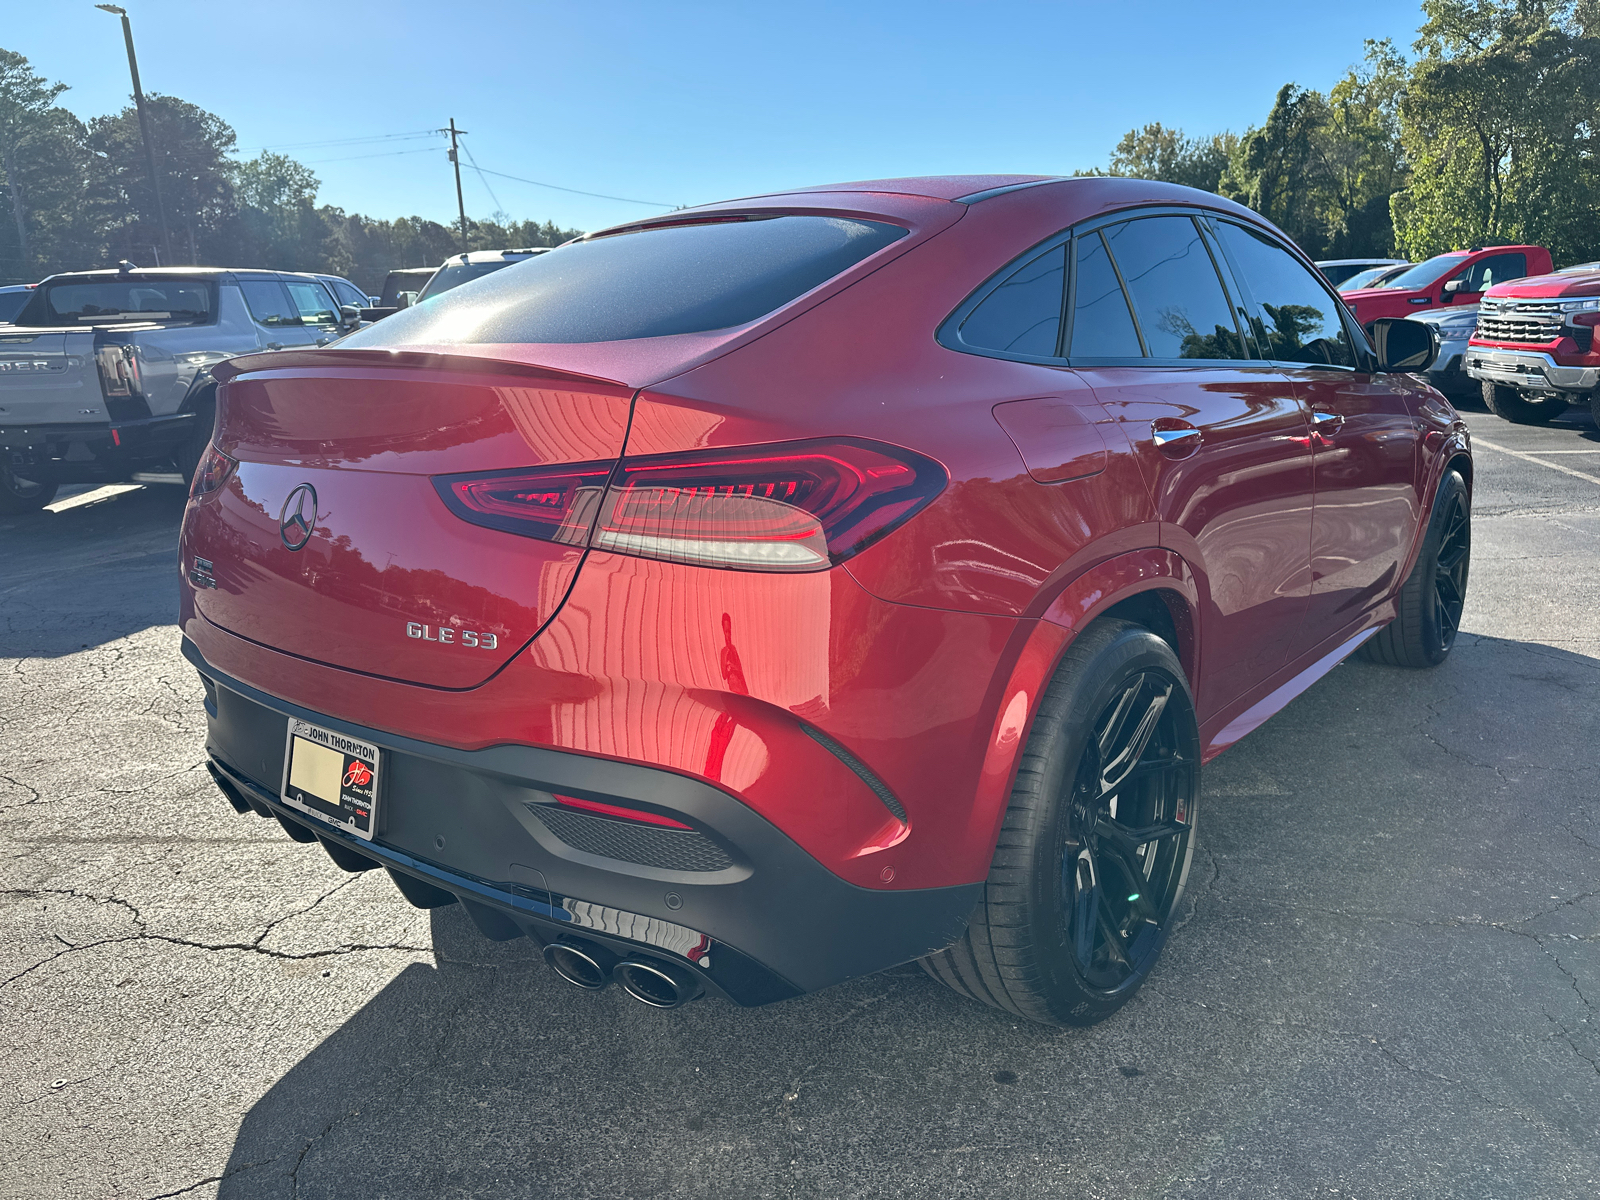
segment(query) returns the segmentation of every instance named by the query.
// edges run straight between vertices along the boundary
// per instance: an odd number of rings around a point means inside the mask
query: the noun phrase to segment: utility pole
[[[172,264],[173,254],[160,189],[149,121],[141,86],[130,22],[126,11],[117,5],[96,4],[96,8],[120,17],[124,34],[136,106],[144,147],[150,184],[155,200],[163,250],[168,265]]]
[[[465,215],[458,147],[458,135],[467,133],[469,131],[457,130],[453,117],[450,119],[448,131],[451,141],[451,145],[448,156],[454,167],[456,192],[457,190],[460,235],[462,252],[466,253],[468,249],[467,240],[467,224]]]

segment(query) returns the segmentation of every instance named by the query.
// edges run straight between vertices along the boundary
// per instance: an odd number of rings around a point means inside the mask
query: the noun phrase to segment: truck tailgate
[[[102,395],[94,353],[94,333],[88,330],[25,330],[19,327],[0,333],[0,426],[102,423],[110,419]]]

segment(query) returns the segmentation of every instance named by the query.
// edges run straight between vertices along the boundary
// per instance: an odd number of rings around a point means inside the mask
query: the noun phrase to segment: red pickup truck
[[[1595,344],[1595,328],[1600,325],[1600,264],[1590,263],[1556,273],[1520,279],[1491,287],[1480,303],[1476,329],[1463,356],[1466,373],[1481,384],[1486,405],[1498,416],[1520,424],[1542,424],[1561,414],[1571,404],[1591,400],[1600,384],[1600,347]]]
[[[1362,326],[1380,317],[1411,317],[1447,306],[1474,305],[1492,286],[1531,275],[1543,275],[1554,269],[1549,250],[1538,246],[1519,245],[1475,248],[1438,255],[1410,268],[1383,288],[1354,290],[1343,295]]]

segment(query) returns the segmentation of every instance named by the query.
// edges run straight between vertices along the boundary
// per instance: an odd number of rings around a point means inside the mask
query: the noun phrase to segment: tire
[[[214,433],[215,417],[215,391],[205,394],[194,406],[195,420],[184,442],[173,454],[175,466],[187,483],[192,484],[196,469],[206,453]]]
[[[1192,700],[1180,663],[1167,643],[1140,625],[1103,619],[1090,625],[1070,646],[1042,699],[1022,756],[984,893],[961,940],[920,962],[929,974],[965,996],[1047,1025],[1084,1026],[1104,1020],[1129,1000],[1148,977],[1166,940],[1193,854],[1193,830],[1199,794],[1199,741]]]
[[[1482,381],[1482,391],[1484,402],[1492,413],[1512,423],[1527,425],[1546,424],[1565,412],[1569,403],[1566,399],[1556,396],[1532,400],[1515,388]]]
[[[17,477],[8,464],[0,463],[0,514],[11,515],[23,514],[41,509],[53,500],[58,490],[58,484],[37,482]]]
[[[1424,544],[1397,600],[1397,617],[1362,645],[1359,654],[1367,661],[1393,666],[1427,668],[1443,663],[1456,639],[1466,591],[1470,563],[1471,535],[1470,496],[1462,476],[1452,468],[1440,480]]]

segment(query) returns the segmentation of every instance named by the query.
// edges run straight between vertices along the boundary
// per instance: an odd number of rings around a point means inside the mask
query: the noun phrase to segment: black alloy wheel
[[[1127,621],[1101,618],[1076,637],[1036,707],[984,891],[960,941],[920,961],[928,973],[963,995],[1047,1025],[1090,1025],[1112,1014],[1133,996],[1154,967],[1171,930],[1192,857],[1200,778],[1198,729],[1188,683],[1173,648],[1148,629]]]
[[[1435,618],[1442,650],[1447,653],[1454,643],[1459,627],[1465,599],[1471,544],[1471,525],[1464,492],[1453,490],[1447,500],[1447,506],[1442,515],[1442,533],[1436,553],[1433,587]]]
[[[38,482],[17,476],[8,463],[0,462],[0,514],[16,515],[39,510],[52,501],[58,490],[58,484]]]
[[[1446,471],[1438,486],[1427,532],[1413,569],[1396,598],[1396,618],[1363,643],[1359,655],[1366,660],[1387,665],[1420,668],[1434,667],[1444,661],[1457,639],[1467,590],[1471,552],[1471,497],[1462,475],[1455,468]]]
[[[1189,802],[1196,762],[1183,754],[1176,706],[1168,712],[1178,685],[1163,674],[1144,672],[1131,678],[1103,712],[1085,749],[1072,787],[1063,845],[1060,904],[1069,919],[1064,930],[1079,974],[1090,987],[1109,996],[1148,973],[1166,938],[1167,920],[1189,858]]]

